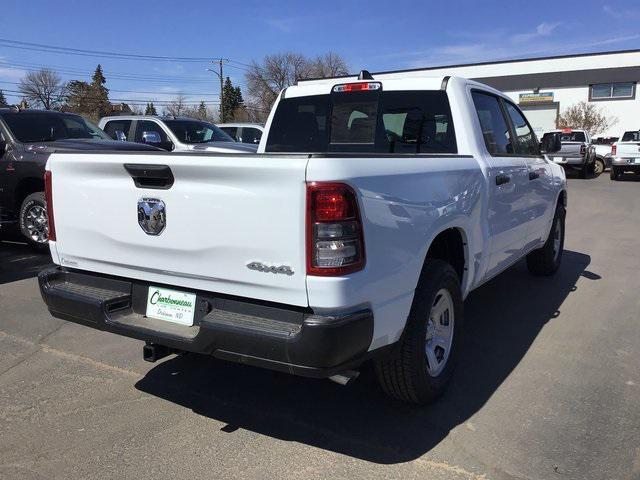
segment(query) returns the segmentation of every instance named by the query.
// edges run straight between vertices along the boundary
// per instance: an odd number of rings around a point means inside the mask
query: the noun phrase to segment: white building
[[[557,115],[571,105],[582,101],[597,103],[603,113],[619,120],[608,131],[594,132],[599,136],[618,136],[623,130],[640,130],[640,101],[636,96],[636,84],[640,78],[640,50],[620,51],[571,55],[447,66],[388,72],[373,73],[374,78],[391,78],[399,76],[434,76],[445,75],[466,77],[489,85],[506,93],[522,108],[537,134],[556,128]]]

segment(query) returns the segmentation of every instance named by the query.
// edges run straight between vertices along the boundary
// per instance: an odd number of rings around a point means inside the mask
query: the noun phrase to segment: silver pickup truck
[[[550,159],[566,168],[578,170],[582,178],[586,178],[595,173],[595,163],[596,157],[594,148],[591,145],[591,139],[588,132],[584,130],[566,129],[556,130],[546,133],[545,135],[561,133],[561,150],[553,155]]]

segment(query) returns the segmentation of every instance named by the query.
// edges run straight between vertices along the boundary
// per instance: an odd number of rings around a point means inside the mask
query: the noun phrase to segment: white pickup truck
[[[640,172],[640,131],[625,131],[618,141],[613,144],[611,151],[611,165],[610,178],[615,181],[620,180],[626,171],[630,171],[639,174]]]
[[[425,404],[442,392],[452,373],[463,339],[463,299],[474,289],[525,257],[532,274],[551,275],[558,269],[562,257],[567,196],[564,170],[541,154],[560,149],[560,136],[547,136],[542,146],[519,109],[502,92],[463,78],[423,78],[377,81],[364,70],[358,78],[290,87],[282,91],[270,115],[257,154],[118,154],[54,153],[47,166],[46,187],[50,217],[50,248],[56,267],[40,272],[39,281],[43,298],[53,316],[145,341],[144,357],[151,362],[171,353],[188,351],[306,376],[330,378],[344,383],[355,377],[362,362],[373,360],[383,390],[401,400]]]

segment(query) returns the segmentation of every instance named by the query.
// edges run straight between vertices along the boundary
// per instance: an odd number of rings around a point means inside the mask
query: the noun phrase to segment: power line
[[[132,60],[155,61],[203,62],[211,61],[211,57],[184,57],[162,56],[127,53],[81,49],[56,46],[52,45],[18,41],[0,38],[0,44],[5,47],[28,50],[84,56],[90,56],[106,58],[114,58]]]
[[[109,92],[126,93],[151,94],[173,95],[194,96],[219,96],[219,93],[199,93],[178,91],[166,92],[150,91],[132,90],[128,90],[114,89],[108,88]],[[0,84],[20,85],[20,82],[0,81]]]

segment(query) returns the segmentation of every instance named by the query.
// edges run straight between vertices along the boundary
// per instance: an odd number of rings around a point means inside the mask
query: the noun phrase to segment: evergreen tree
[[[149,102],[151,103],[147,103],[145,111],[145,115],[153,115],[153,116],[157,115],[157,112],[153,103],[154,102]]]
[[[3,107],[8,105],[4,94],[1,89],[0,92],[0,107]]]
[[[224,123],[225,122],[233,121],[237,109],[243,106],[244,101],[242,95],[240,87],[234,87],[229,77],[226,78],[223,88],[223,103],[224,117],[220,120]]]
[[[107,115],[111,112],[111,107],[108,96],[108,89],[105,87],[106,79],[103,73],[101,65],[99,63],[92,76],[91,91],[91,98],[92,116],[96,116],[100,118]]]
[[[206,120],[208,117],[208,112],[205,104],[204,101],[201,101],[197,109],[196,113],[196,117],[201,120]]]

